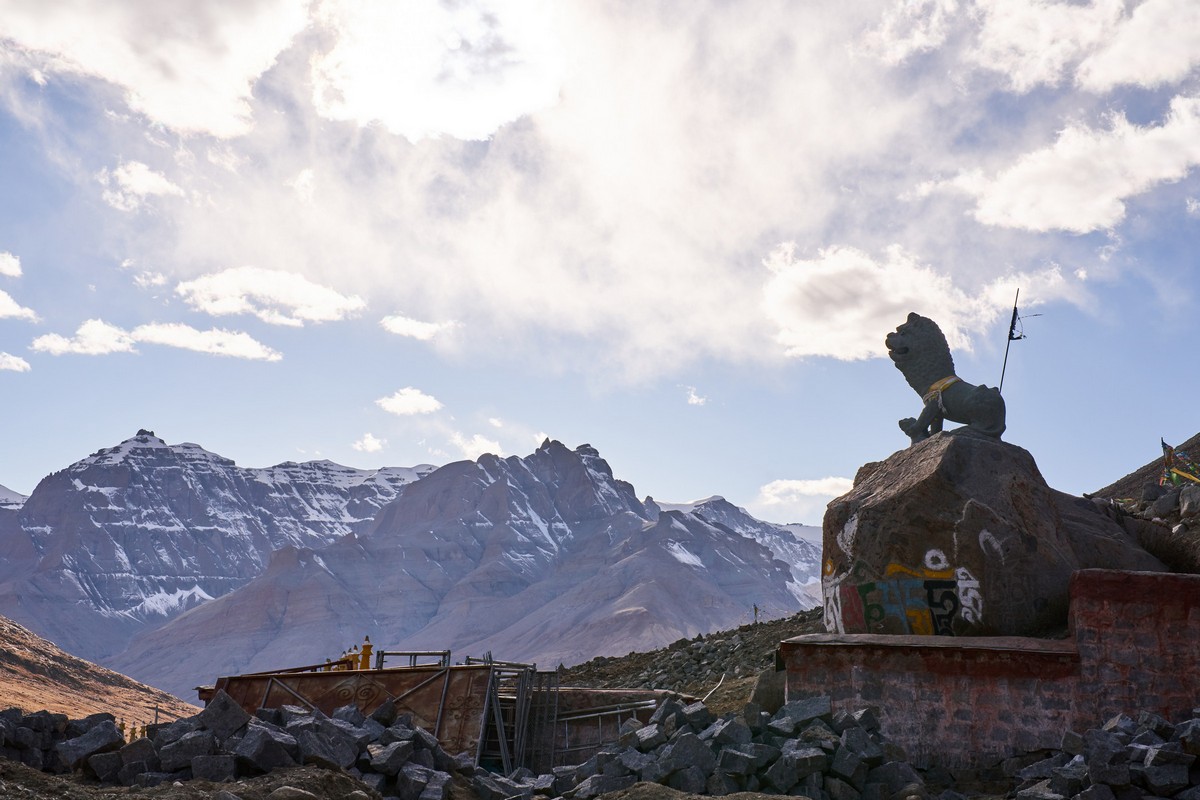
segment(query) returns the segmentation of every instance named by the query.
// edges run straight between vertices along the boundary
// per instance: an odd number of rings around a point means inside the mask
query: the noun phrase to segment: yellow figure
[[[365,670],[370,669],[370,658],[373,650],[373,646],[370,641],[369,636],[366,636],[361,651],[359,665],[359,669]]]

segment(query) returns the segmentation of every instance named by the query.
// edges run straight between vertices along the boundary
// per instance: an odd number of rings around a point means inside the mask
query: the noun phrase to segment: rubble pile
[[[472,775],[475,770],[469,757],[446,754],[432,734],[412,724],[410,715],[398,714],[390,700],[367,718],[353,705],[340,708],[331,715],[291,706],[261,710],[253,717],[222,691],[218,693],[206,708],[196,716],[149,727],[147,736],[127,742],[110,714],[98,714],[76,721],[46,711],[25,715],[15,710],[0,712],[0,755],[48,772],[79,771],[103,784],[146,787],[192,779],[222,782],[308,764],[347,772],[385,796],[413,800],[446,800],[454,773]]]
[[[633,719],[625,722],[619,742],[605,747],[580,766],[557,767],[541,776],[521,767],[506,777],[473,765],[470,756],[446,754],[435,738],[387,702],[368,717],[350,705],[327,715],[292,706],[261,710],[253,717],[221,691],[199,715],[151,727],[147,736],[128,743],[110,715],[102,714],[75,721],[46,712],[24,715],[14,710],[0,712],[0,755],[49,772],[78,772],[101,783],[144,787],[193,779],[223,782],[307,764],[347,772],[383,796],[411,800],[447,800],[453,780],[464,782],[480,800],[544,797],[590,798],[647,780],[691,793],[723,795],[739,791],[804,794],[817,800],[885,800],[897,794],[926,796],[923,778],[905,762],[902,750],[880,739],[876,715],[870,710],[833,714],[827,697],[788,703],[772,716],[749,703],[742,714],[713,715],[704,704],[664,700],[645,725]]]
[[[1066,732],[1060,751],[1015,771],[1015,778],[1021,782],[1017,791],[1017,800],[1111,800],[1129,797],[1173,797],[1179,800],[1200,800],[1200,774],[1191,770],[1200,752],[1200,708],[1192,710],[1190,719],[1176,725],[1156,714],[1142,711],[1135,719],[1125,714],[1116,715],[1101,727],[1082,734]]]
[[[1189,530],[1200,531],[1200,484],[1190,483],[1179,485],[1163,485],[1151,482],[1144,486],[1139,498],[1118,501],[1122,510],[1142,519],[1148,520],[1171,528],[1173,533],[1182,533]]]
[[[701,702],[686,705],[672,700],[663,701],[647,724],[628,721],[617,744],[605,748],[579,767],[555,769],[556,778],[575,784],[561,793],[570,798],[589,800],[601,794],[627,788],[639,781],[659,783],[689,794],[725,795],[743,791],[799,795],[819,800],[886,800],[893,797],[928,797],[923,777],[905,761],[903,750],[879,737],[878,719],[872,710],[832,713],[828,696],[787,703],[772,716],[749,703],[741,715],[729,713],[717,719]]]

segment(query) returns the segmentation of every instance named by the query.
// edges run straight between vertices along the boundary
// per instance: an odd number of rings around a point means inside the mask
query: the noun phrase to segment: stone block
[[[849,747],[842,746],[835,753],[829,768],[831,774],[843,780],[854,787],[856,796],[865,786],[870,767],[861,755]]]
[[[698,767],[706,775],[712,772],[716,764],[716,757],[710,747],[695,734],[684,734],[666,747],[662,752],[658,761],[667,774],[693,766]]]
[[[1083,754],[1085,750],[1085,741],[1084,736],[1074,731],[1068,730],[1063,733],[1060,745],[1060,749],[1069,755],[1074,756]]]
[[[781,748],[768,744],[751,742],[750,744],[737,746],[737,749],[748,754],[752,759],[754,767],[756,771],[764,768],[778,758],[781,752]]]
[[[241,763],[257,771],[266,772],[279,768],[298,766],[299,749],[295,738],[281,730],[263,725],[251,723],[233,753]]]
[[[681,703],[671,698],[667,698],[660,703],[648,720],[650,724],[655,724],[662,725],[668,720],[681,715],[684,707]]]
[[[711,740],[717,744],[723,746],[749,744],[753,738],[753,734],[748,725],[736,716],[716,721],[708,730],[712,730]]]
[[[172,782],[177,779],[177,774],[170,772],[145,772],[136,776],[133,785],[145,788],[157,786],[166,783]]]
[[[216,741],[213,733],[203,730],[198,730],[186,734],[178,740],[159,749],[159,755],[162,771],[172,772],[190,766],[191,760],[197,756],[213,754],[216,750]]]
[[[1159,766],[1171,764],[1180,764],[1190,768],[1196,760],[1196,756],[1183,752],[1181,744],[1177,742],[1170,742],[1148,748],[1143,763],[1147,766]]]
[[[265,708],[259,707],[253,714],[254,718],[265,723],[279,727],[285,727],[287,721],[282,711],[277,708]]]
[[[590,800],[598,795],[626,789],[636,783],[636,779],[631,776],[618,778],[613,778],[600,775],[595,775],[586,779],[576,787],[574,797],[578,800]]]
[[[75,720],[69,720],[63,733],[66,739],[75,738],[84,734],[97,724],[106,721],[116,722],[115,717],[110,713],[102,712],[89,715],[81,719]]]
[[[375,709],[371,713],[369,718],[377,722],[385,728],[390,727],[396,720],[398,714],[394,700],[392,698],[388,698]]]
[[[714,722],[716,718],[703,703],[704,702],[698,702],[685,706],[681,709],[680,714],[685,722],[696,730],[703,730]]]
[[[867,730],[861,727],[849,728],[842,732],[839,742],[841,747],[858,754],[870,769],[883,764],[884,758],[883,750]]]
[[[176,741],[186,734],[200,729],[201,725],[196,717],[176,720],[169,723],[148,726],[148,735],[156,748],[161,748]]]
[[[879,711],[873,707],[869,707],[855,711],[852,715],[860,727],[869,732],[878,732],[880,728]]]
[[[238,702],[221,690],[216,693],[202,711],[195,718],[204,729],[209,730],[220,741],[224,741],[246,725],[250,720],[250,716]]]
[[[411,741],[398,741],[387,745],[377,744],[371,744],[367,746],[367,753],[370,759],[370,767],[373,771],[392,776],[397,775],[403,766],[410,761],[415,751],[415,744]]]
[[[649,753],[644,753],[636,749],[629,749],[622,752],[618,757],[618,761],[627,769],[631,772],[641,773],[646,767],[656,761],[655,756]]]
[[[1072,797],[1082,791],[1089,782],[1088,772],[1086,762],[1082,756],[1076,756],[1067,763],[1052,770],[1049,787],[1052,792],[1067,797]]]
[[[125,744],[124,736],[112,720],[106,720],[97,724],[81,736],[61,742],[54,748],[63,764],[72,769],[79,767],[87,758],[93,755],[117,750]]]
[[[668,784],[672,788],[687,794],[700,794],[704,792],[707,786],[707,773],[699,767],[693,765],[677,771],[671,775]]]
[[[831,800],[860,800],[860,792],[848,782],[833,776],[825,776],[823,788]]]
[[[193,778],[197,780],[205,780],[213,782],[221,782],[232,781],[236,776],[236,757],[228,754],[195,755],[190,764]]]
[[[893,761],[872,769],[868,775],[868,783],[879,783],[885,786],[889,795],[894,794],[904,788],[914,784],[923,786],[923,779],[908,763]]]
[[[451,781],[451,775],[445,772],[435,770],[429,779],[424,788],[418,796],[417,800],[446,800],[449,794]]]
[[[634,745],[639,751],[646,752],[653,750],[659,746],[666,743],[667,739],[660,726],[655,723],[651,723],[633,732],[635,743]]]
[[[721,750],[717,756],[716,768],[725,773],[737,776],[745,776],[755,771],[754,760],[750,755],[730,747]]]
[[[1049,779],[1045,779],[1040,781],[1029,787],[1019,790],[1016,795],[1017,800],[1067,800],[1062,795],[1054,793],[1051,789]]]
[[[717,769],[707,780],[705,793],[712,796],[723,796],[741,791],[741,787],[735,778]]]
[[[157,768],[152,770],[146,762],[136,761],[125,762],[118,772],[117,778],[120,783],[125,786],[131,786],[135,784],[137,776],[146,772],[159,771]]]
[[[1065,765],[1071,760],[1071,756],[1065,753],[1059,753],[1047,758],[1030,764],[1017,771],[1016,777],[1023,781],[1040,780],[1048,779],[1053,775],[1055,770]]]
[[[327,737],[311,730],[302,730],[292,734],[296,741],[299,752],[299,759],[302,764],[319,766],[330,769],[346,769],[353,765],[358,755],[358,751],[351,741],[341,736]]]
[[[120,753],[115,751],[94,754],[86,760],[88,770],[102,783],[118,783],[118,774],[123,764]]]
[[[1187,765],[1175,763],[1143,767],[1141,778],[1142,784],[1156,795],[1164,797],[1172,795],[1189,786],[1189,771]]]
[[[143,762],[149,765],[149,771],[160,771],[160,764],[157,749],[149,737],[140,737],[119,748],[117,752],[121,755],[123,765],[135,762]]]
[[[337,708],[330,715],[331,718],[347,722],[356,727],[360,727],[366,722],[366,717],[356,705],[352,704],[348,704]]]

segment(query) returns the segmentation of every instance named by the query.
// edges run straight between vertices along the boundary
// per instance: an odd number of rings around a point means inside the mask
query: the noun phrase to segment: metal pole
[[[1014,299],[1013,310],[1006,344],[1006,348],[1002,370],[1002,374],[998,390],[1001,394],[1005,375],[1008,356],[1011,343],[1014,337],[1015,327],[1018,318],[1017,301],[1019,297],[1019,286]]]

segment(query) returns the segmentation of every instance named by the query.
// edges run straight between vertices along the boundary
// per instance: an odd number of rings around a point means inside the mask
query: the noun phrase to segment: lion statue
[[[889,356],[913,389],[922,397],[923,409],[918,417],[899,420],[899,426],[914,444],[942,430],[944,420],[960,423],[979,433],[999,439],[1005,429],[1005,403],[998,389],[970,384],[955,376],[953,360],[945,336],[933,320],[910,312],[906,321],[885,338]]]

